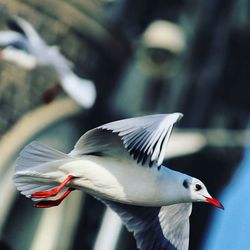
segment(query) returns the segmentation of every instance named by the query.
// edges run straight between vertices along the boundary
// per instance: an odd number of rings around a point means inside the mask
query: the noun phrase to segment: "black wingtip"
[[[26,36],[25,32],[24,31],[18,22],[17,18],[12,16],[12,17],[7,18],[6,21],[7,26],[12,30],[17,32],[25,36]]]
[[[154,162],[155,161],[150,160],[149,163],[149,167],[151,168],[153,166]]]
[[[147,162],[149,156],[146,154],[143,156],[142,162],[142,166],[146,164],[145,163]]]

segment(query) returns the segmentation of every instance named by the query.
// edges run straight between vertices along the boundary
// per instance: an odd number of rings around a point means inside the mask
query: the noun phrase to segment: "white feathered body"
[[[138,164],[134,161],[116,160],[108,157],[88,156],[84,156],[80,158],[71,158],[63,160],[58,160],[42,164],[24,171],[17,171],[15,177],[20,184],[18,188],[22,191],[23,184],[27,187],[27,182],[31,184],[36,184],[39,189],[43,190],[45,185],[49,184],[55,186],[60,183],[69,175],[77,177],[70,182],[69,186],[74,188],[83,190],[95,196],[120,202],[134,205],[155,206],[159,206],[168,205],[180,202],[180,200],[176,200],[176,191],[174,187],[178,184],[179,176],[181,174],[162,166],[160,170],[154,167],[150,168]],[[35,191],[31,185],[31,189],[27,189],[22,193],[29,197]]]
[[[73,189],[79,189],[87,192],[100,199],[120,215],[128,230],[133,232],[139,249],[144,250],[150,249],[155,250],[171,249],[188,250],[189,234],[189,218],[192,208],[192,201],[198,201],[209,202],[217,207],[224,208],[221,204],[210,195],[202,182],[192,177],[162,166],[166,148],[174,124],[183,116],[179,113],[163,115],[156,115],[127,119],[109,123],[98,127],[87,132],[79,139],[74,148],[69,154],[65,154],[40,143],[32,142],[24,148],[17,160],[14,180],[18,190],[28,197],[38,201],[35,207],[49,207],[58,205]]]
[[[34,142],[30,144],[21,152],[20,156],[17,160],[17,166],[15,176],[15,181],[18,189],[25,195],[29,197],[35,192],[52,188],[63,182],[70,175],[76,177],[68,183],[69,187],[85,190],[93,195],[115,201],[128,204],[148,206],[160,206],[173,204],[181,202],[189,202],[185,189],[179,189],[178,186],[182,185],[183,179],[190,177],[170,169],[156,164],[160,163],[157,157],[155,160],[149,159],[140,161],[141,155],[135,161],[137,151],[136,144],[125,131],[133,132],[131,124],[135,124],[136,133],[141,135],[141,127],[144,134],[144,129],[148,126],[148,138],[151,140],[152,154],[154,158],[157,154],[160,159],[165,153],[161,150],[160,152],[161,145],[165,145],[167,140],[163,135],[169,136],[174,122],[182,115],[177,113],[172,115],[159,115],[137,119],[135,118],[108,124],[89,131],[82,136],[76,144],[74,148],[68,155],[40,143]],[[116,127],[121,127],[124,142],[120,140],[118,135],[109,131],[109,127],[116,130]],[[132,144],[131,152],[135,154],[133,158],[129,153],[129,148]],[[146,147],[144,152],[151,151],[150,147]],[[160,128],[155,130],[155,124]],[[136,134],[132,137],[138,138]],[[127,143],[124,148],[123,143]],[[163,160],[159,160],[161,165]],[[163,126],[164,122],[168,125]],[[159,141],[155,139],[159,137]]]
[[[78,176],[82,178],[72,180],[72,185],[92,193],[93,194],[105,198],[125,203],[137,205],[159,206],[172,204],[178,202],[176,199],[175,192],[172,188],[173,177],[175,172],[164,167],[159,170],[156,168],[147,168],[144,166],[134,163],[129,164],[125,161],[116,161],[110,158],[101,158],[88,156],[84,156],[81,160],[77,160],[62,166],[61,169],[64,169],[74,176]]]

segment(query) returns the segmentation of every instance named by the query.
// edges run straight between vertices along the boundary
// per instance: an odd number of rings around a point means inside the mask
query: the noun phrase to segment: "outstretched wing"
[[[25,38],[27,45],[29,48],[29,53],[36,57],[40,63],[44,64],[48,64],[53,66],[59,75],[59,77],[62,77],[71,73],[71,63],[61,54],[59,50],[54,47],[49,47],[46,42],[36,30],[31,23],[22,18],[17,16],[13,16],[8,22],[8,26],[12,29],[13,32],[17,33]]]
[[[174,124],[184,116],[180,113],[174,113],[172,114],[162,114],[126,119],[105,124],[90,131],[83,135],[76,144],[74,149],[71,153],[72,155],[91,154],[91,152],[101,152],[103,153],[108,152],[116,157],[125,149],[138,163],[142,163],[142,165],[148,162],[150,166],[154,165],[160,166],[164,159],[166,149]],[[123,155],[125,155],[124,151]]]
[[[22,18],[15,16],[9,20],[8,25],[11,29],[25,36],[29,42],[33,47],[38,49],[43,47],[46,46],[47,46],[43,39],[42,39],[38,33],[30,23]]]
[[[184,203],[161,207],[146,207],[127,205],[105,200],[103,202],[118,214],[129,231],[133,233],[136,240],[137,246],[140,250],[145,250],[149,249],[154,250],[188,250],[189,240],[189,218],[192,208],[192,203]]]
[[[24,51],[29,52],[29,48],[27,40],[23,35],[17,32],[13,31],[1,31],[0,34],[0,46],[4,47],[11,46]]]

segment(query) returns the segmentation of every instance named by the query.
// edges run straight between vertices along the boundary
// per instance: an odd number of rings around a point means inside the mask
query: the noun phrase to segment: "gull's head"
[[[207,190],[206,186],[199,180],[195,178],[185,178],[183,182],[183,187],[188,190],[191,196],[192,203],[193,202],[204,202],[212,204],[212,205],[222,209],[224,209],[223,205],[217,200],[210,195]]]

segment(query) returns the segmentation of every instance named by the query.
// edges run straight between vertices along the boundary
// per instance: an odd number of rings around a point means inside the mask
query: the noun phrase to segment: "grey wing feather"
[[[132,156],[139,162],[145,162],[148,158],[152,164],[161,165],[164,159],[165,151],[174,125],[177,121],[181,119],[183,115],[180,113],[175,113],[171,114],[163,114],[147,116],[135,118],[127,119],[115,122],[109,123],[98,128],[110,130],[120,136],[123,143],[125,147]]]
[[[68,155],[61,152],[46,145],[38,142],[37,141],[33,141],[24,148],[21,152],[19,157],[17,158],[16,163],[16,171],[22,171],[37,166],[37,165],[52,162],[58,160],[72,159]]]
[[[138,248],[142,250],[188,250],[189,238],[189,218],[192,207],[191,203],[184,203],[161,207],[146,207],[129,205],[105,200],[101,201],[115,211],[121,218],[128,230],[134,234]]]
[[[172,114],[162,114],[126,119],[105,124],[90,131],[85,134],[80,138],[71,154],[76,155],[91,153],[91,151],[107,151],[114,156],[118,157],[118,153],[124,156],[129,154],[123,151],[127,151],[138,163],[143,163],[149,162],[150,166],[154,164],[159,166],[163,163],[166,148],[174,125],[183,115],[180,113],[174,113]]]
[[[165,237],[166,238],[179,250],[188,250],[189,240],[189,217],[191,213],[192,209],[192,203],[179,203],[181,204],[176,204],[168,206],[165,206],[161,208],[158,216],[163,233]]]
[[[115,134],[114,134],[110,131],[100,129],[96,128],[89,131],[82,136],[75,145],[74,149],[69,153],[70,156],[79,157],[83,156],[81,155],[109,156],[113,157],[114,155],[117,159],[120,158],[125,158],[128,160],[132,160],[129,154],[125,149],[119,137]]]

